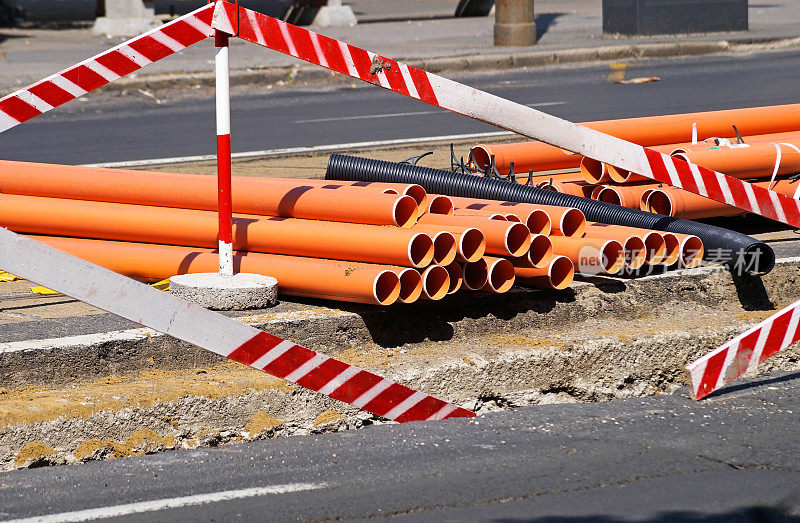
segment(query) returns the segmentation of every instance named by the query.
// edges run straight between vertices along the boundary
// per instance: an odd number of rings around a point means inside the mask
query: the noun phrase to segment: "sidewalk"
[[[601,0],[536,0],[536,14],[539,42],[536,46],[513,48],[492,46],[494,17],[458,19],[448,17],[455,10],[456,0],[350,0],[350,4],[363,22],[354,27],[324,28],[320,32],[393,58],[400,59],[433,71],[452,71],[544,65],[550,63],[720,52],[735,44],[765,43],[798,38],[800,34],[800,10],[794,0],[777,0],[768,4],[755,4],[750,9],[750,32],[624,38],[602,35]],[[93,36],[88,25],[83,28],[60,29],[0,29],[0,87],[5,91],[26,85],[118,44],[122,39],[109,39]],[[289,57],[237,40],[232,40],[231,61],[233,83],[285,78],[289,67],[298,66],[301,79],[307,71],[316,70],[308,79],[324,77],[327,73]],[[208,45],[198,44],[132,75],[133,82],[156,88],[170,85],[161,80],[184,82],[186,73],[208,82],[213,68],[213,45],[209,39]]]

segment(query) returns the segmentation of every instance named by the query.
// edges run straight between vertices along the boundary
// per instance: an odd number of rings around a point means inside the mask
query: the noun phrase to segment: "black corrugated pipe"
[[[774,251],[766,244],[746,235],[711,225],[656,214],[593,200],[496,179],[405,164],[335,154],[330,156],[325,179],[339,180],[408,183],[419,184],[429,192],[454,196],[572,207],[580,209],[588,220],[610,224],[629,226],[698,236],[704,242],[706,258],[729,265],[732,269],[753,274],[767,274],[775,265]]]

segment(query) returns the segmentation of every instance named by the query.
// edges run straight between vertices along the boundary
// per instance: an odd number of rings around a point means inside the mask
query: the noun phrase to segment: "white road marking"
[[[320,489],[327,486],[323,483],[293,483],[289,484],[225,491],[134,503],[40,516],[31,518],[13,520],[7,523],[54,523],[87,521],[138,514],[227,501],[268,495],[289,493]]]
[[[231,154],[233,159],[254,158],[263,158],[289,156],[300,154],[309,154],[379,147],[402,145],[410,145],[429,142],[480,139],[514,135],[515,133],[507,131],[450,135],[432,136],[403,139],[396,139],[326,145],[240,152]],[[150,159],[101,163],[82,165],[88,167],[121,168],[136,167],[216,160],[216,154]]]
[[[364,115],[360,115],[336,117],[301,120],[293,122],[295,123],[316,123],[353,120],[387,118],[439,113],[445,114],[441,109],[439,110],[434,110],[407,112],[395,113],[387,113]],[[529,107],[542,107],[563,105],[567,102],[559,101],[557,102],[544,102],[540,103],[524,104]]]

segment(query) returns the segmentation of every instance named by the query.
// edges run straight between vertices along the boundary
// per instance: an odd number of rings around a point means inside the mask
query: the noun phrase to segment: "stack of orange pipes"
[[[800,198],[800,182],[792,178],[800,172],[800,111],[800,104],[595,122],[585,125],[737,178],[791,197]],[[493,157],[498,172],[507,172],[513,161],[516,172],[533,169],[532,180],[517,178],[536,186],[623,206],[686,219],[697,219],[740,215],[742,210],[705,198],[684,190],[657,183],[643,176],[538,142],[524,142],[508,144],[474,146],[470,152],[476,167],[484,167]],[[562,170],[562,172],[542,173],[547,170]]]
[[[697,245],[685,238],[673,238],[669,257],[664,236],[652,231],[587,223],[578,209],[427,194],[420,186],[405,184],[368,184],[317,180],[235,177],[233,184],[235,271],[275,275],[281,294],[382,305],[441,299],[462,289],[506,293],[515,283],[562,290],[572,282],[576,268],[594,273],[616,274],[626,267],[636,269],[645,264],[695,263],[700,260],[680,253]],[[129,276],[146,281],[157,281],[178,274],[215,271],[217,260],[216,180],[207,176],[90,168],[3,161],[0,165],[0,226],[33,236],[44,243]]]

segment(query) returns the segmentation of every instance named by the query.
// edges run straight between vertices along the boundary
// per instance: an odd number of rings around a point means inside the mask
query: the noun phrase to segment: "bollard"
[[[534,45],[538,39],[534,17],[534,0],[495,0],[494,46],[523,46]]]

